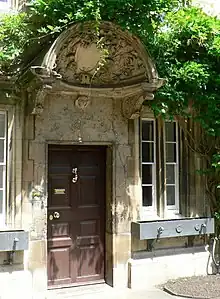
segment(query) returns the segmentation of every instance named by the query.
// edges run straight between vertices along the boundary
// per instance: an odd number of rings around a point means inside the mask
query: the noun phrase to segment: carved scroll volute
[[[40,88],[36,89],[31,92],[29,92],[29,100],[32,104],[31,103],[31,107],[32,105],[30,113],[33,115],[40,115],[43,113],[44,107],[45,98],[48,93],[48,91],[51,87],[46,85],[42,85]]]
[[[147,97],[146,97],[142,95],[135,95],[127,97],[123,100],[122,101],[122,112],[123,116],[129,119],[135,119],[140,117],[140,115],[142,107],[143,102],[147,99],[153,99],[154,97],[154,95],[152,94],[148,94]]]

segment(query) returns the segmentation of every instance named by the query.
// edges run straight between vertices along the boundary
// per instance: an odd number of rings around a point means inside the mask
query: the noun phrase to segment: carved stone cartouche
[[[66,82],[77,84],[93,85],[107,85],[122,84],[126,82],[133,82],[146,78],[146,68],[142,59],[133,46],[131,41],[122,35],[118,35],[118,32],[107,26],[102,26],[101,28],[102,47],[107,51],[106,56],[97,44],[97,37],[93,30],[83,31],[79,37],[79,32],[73,31],[64,42],[56,58],[56,70]],[[99,67],[101,62],[103,67]]]

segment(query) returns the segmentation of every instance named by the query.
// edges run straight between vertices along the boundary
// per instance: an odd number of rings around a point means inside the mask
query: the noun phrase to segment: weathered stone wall
[[[123,117],[121,111],[121,102],[119,99],[95,98],[91,98],[88,106],[84,109],[78,108],[75,103],[76,97],[64,95],[57,95],[51,94],[45,100],[44,110],[40,116],[32,117],[26,117],[26,132],[24,152],[24,172],[23,176],[24,188],[24,206],[23,211],[24,227],[29,228],[31,240],[31,248],[29,258],[29,267],[33,273],[39,273],[41,283],[44,276],[45,283],[45,288],[47,283],[46,274],[47,270],[46,261],[46,242],[47,220],[47,144],[68,144],[107,145],[107,178],[107,194],[106,198],[107,202],[106,245],[106,268],[107,282],[116,285],[116,283],[125,286],[127,282],[127,262],[130,256],[130,229],[131,213],[134,204],[133,200],[134,196],[133,191],[133,178],[130,170],[130,179],[128,175],[131,162],[132,147],[130,143],[132,142],[129,138],[128,120]]]
[[[107,209],[106,232],[106,282],[115,286],[126,286],[129,281],[129,275],[134,278],[134,274],[130,273],[128,268],[131,252],[147,251],[147,242],[131,238],[130,227],[130,221],[140,218],[141,202],[141,192],[139,142],[139,120],[126,120],[122,115],[120,99],[102,98],[89,98],[89,104],[85,109],[81,109],[76,104],[77,97],[72,95],[49,94],[44,102],[44,108],[41,115],[26,117],[25,123],[24,164],[23,181],[24,185],[23,224],[24,228],[29,228],[31,240],[31,248],[28,259],[28,268],[33,277],[35,291],[46,290],[47,284],[46,246],[47,218],[47,144],[68,144],[107,145],[107,184],[106,205]],[[157,245],[158,248],[177,247],[184,247],[187,239],[175,239],[164,240]],[[200,210],[200,206],[197,198],[190,201],[193,207]],[[195,208],[192,215],[196,215]],[[131,264],[134,271],[134,263]]]
[[[7,139],[7,176],[6,199],[6,227],[0,227],[1,230],[19,229],[23,228],[22,215],[23,192],[22,189],[22,169],[23,161],[22,163],[23,143],[23,126],[24,124],[23,105],[5,105],[1,104],[0,107],[3,111],[7,111],[8,130]],[[27,294],[31,299],[32,279],[31,273],[28,270],[28,252],[18,251],[14,254],[13,264],[9,266],[7,252],[0,252],[0,298],[5,299],[14,297],[25,289]]]
[[[21,109],[9,117],[12,122],[13,116],[17,119],[12,130],[14,155],[12,159],[13,169],[12,192],[9,198],[13,198],[12,205],[8,212],[8,223],[13,227],[22,228],[30,231],[30,247],[28,252],[16,254],[14,266],[0,266],[0,278],[4,285],[5,294],[11,290],[9,286],[14,283],[14,291],[24,286],[21,281],[25,281],[26,290],[35,294],[35,298],[42,298],[47,289],[47,164],[47,144],[88,144],[107,145],[107,161],[106,166],[107,182],[106,207],[107,211],[106,232],[106,282],[114,286],[122,286],[126,287],[129,282],[131,286],[135,286],[139,278],[146,270],[145,263],[141,269],[135,259],[131,259],[131,254],[135,253],[146,252],[147,242],[138,240],[131,237],[130,228],[130,221],[139,219],[141,212],[141,191],[139,141],[139,120],[127,120],[122,115],[120,99],[106,98],[90,98],[89,104],[85,109],[81,109],[76,104],[77,97],[72,95],[51,94],[45,99],[43,113],[38,116],[29,115],[24,117],[24,128]],[[162,240],[156,245],[157,249],[164,249],[172,246],[176,248],[185,246],[186,238],[178,239],[174,238],[167,240]],[[193,215],[202,213],[203,207],[198,197],[191,199]],[[0,257],[1,265],[5,259],[4,253]],[[166,255],[161,262],[161,268],[166,259]],[[13,271],[13,277],[8,274]],[[151,281],[156,284],[156,279]],[[145,257],[143,261],[148,261]]]

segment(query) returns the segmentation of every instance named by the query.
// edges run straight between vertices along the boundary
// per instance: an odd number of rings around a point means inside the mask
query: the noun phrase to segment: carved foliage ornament
[[[88,106],[90,104],[90,100],[88,96],[82,95],[83,96],[79,96],[75,101],[75,104],[77,108],[81,110],[85,110]]]
[[[51,86],[47,85],[39,84],[38,86],[34,86],[30,87],[27,89],[28,93],[28,109],[30,113],[34,115],[39,115],[43,113],[44,107],[45,98],[50,90],[51,90]]]
[[[104,49],[107,50],[107,55],[103,57],[103,52],[97,45],[97,37],[93,31],[88,29],[80,33],[77,31],[72,32],[64,41],[57,55],[55,64],[56,66],[56,70],[62,77],[66,81],[70,83],[90,85],[90,84],[95,85],[115,84],[128,82],[130,84],[145,79],[146,81],[146,67],[131,42],[123,36],[118,36],[118,33],[111,28],[103,27],[100,31],[100,36]],[[99,64],[103,62],[102,68]]]
[[[154,96],[152,93],[150,93],[146,95],[145,96],[141,94],[137,95],[132,95],[122,100],[122,113],[125,118],[130,119],[135,119],[140,117],[142,106],[143,102],[147,99],[151,99],[152,100]]]

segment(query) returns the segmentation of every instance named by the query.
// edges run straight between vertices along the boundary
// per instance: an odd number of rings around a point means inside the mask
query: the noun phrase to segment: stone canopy
[[[41,61],[38,66],[32,66],[31,71],[35,78],[29,84],[28,91],[29,97],[34,103],[32,113],[39,114],[43,109],[45,95],[52,92],[73,95],[77,104],[81,109],[85,108],[92,97],[108,97],[120,98],[122,101],[122,114],[127,118],[135,118],[139,117],[142,104],[145,100],[153,99],[155,91],[164,84],[164,80],[159,78],[154,64],[145,48],[138,38],[123,30],[119,27],[109,22],[102,22],[99,29],[99,35],[95,32],[93,24],[90,22],[76,24],[70,27],[66,30],[57,38]]]

